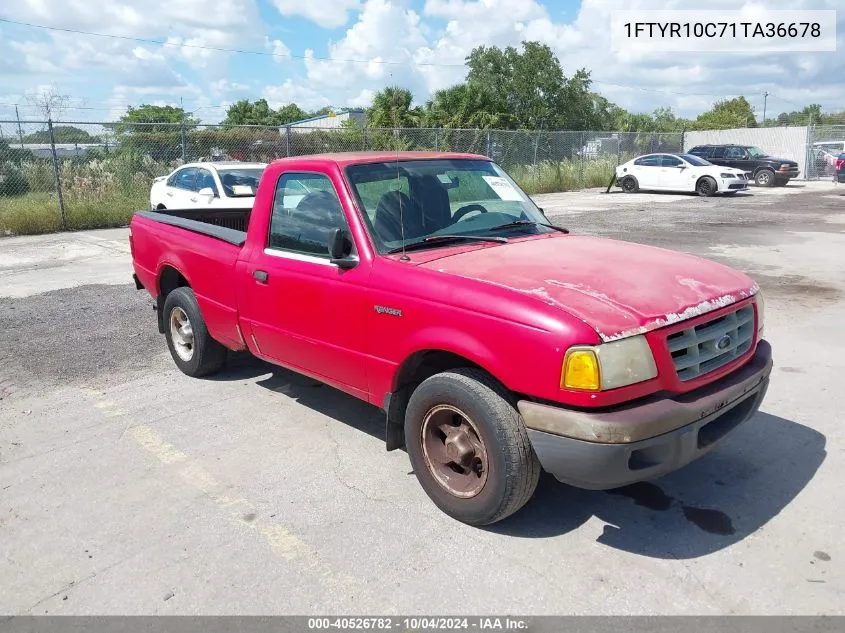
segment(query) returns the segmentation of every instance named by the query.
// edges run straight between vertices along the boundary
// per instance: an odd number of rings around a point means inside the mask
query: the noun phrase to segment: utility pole
[[[15,110],[19,134],[19,138],[21,149],[24,149],[23,137],[21,123],[18,110],[18,106],[15,104]]]
[[[762,122],[762,127],[765,127],[766,123],[766,119],[767,99],[770,93],[766,90],[763,94],[764,98],[764,104]]]

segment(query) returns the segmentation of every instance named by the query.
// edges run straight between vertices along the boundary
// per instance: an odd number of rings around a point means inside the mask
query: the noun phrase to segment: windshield
[[[758,148],[754,146],[746,147],[748,153],[751,158],[757,158],[766,156],[767,154]]]
[[[708,166],[713,164],[710,162],[697,156],[690,154],[683,154],[678,156],[679,157],[694,166]]]
[[[225,193],[227,197],[251,197],[255,196],[261,176],[265,168],[228,168],[222,169],[218,168],[218,174]]]
[[[544,227],[549,223],[531,200],[502,169],[490,161],[463,159],[440,159],[362,164],[347,167],[346,174],[379,252],[384,253],[440,235],[497,238],[529,233],[543,233],[557,230]],[[451,242],[430,240],[430,248],[437,248]]]

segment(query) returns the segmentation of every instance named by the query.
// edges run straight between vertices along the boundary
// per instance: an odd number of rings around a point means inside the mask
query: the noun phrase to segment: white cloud
[[[311,21],[325,28],[336,28],[347,24],[350,11],[358,9],[360,5],[360,0],[271,0],[282,16],[299,16]]]
[[[333,104],[324,92],[310,86],[288,79],[281,85],[265,87],[261,96],[266,99],[271,107],[278,108],[291,103],[295,103],[307,110],[315,110]]]
[[[281,40],[275,39],[271,40],[269,37],[265,37],[265,46],[274,56],[274,61],[277,63],[284,63],[291,60],[291,56],[290,58],[291,51]]]

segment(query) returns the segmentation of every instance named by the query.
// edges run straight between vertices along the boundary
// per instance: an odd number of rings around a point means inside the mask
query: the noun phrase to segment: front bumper
[[[786,179],[792,179],[797,177],[800,173],[800,169],[794,168],[796,169],[784,170],[775,170],[775,178],[779,180]]]
[[[766,393],[772,366],[771,346],[765,341],[760,341],[753,357],[746,365],[717,381],[694,391],[669,398],[656,396],[601,412],[576,411],[523,400],[517,405],[527,427],[530,441],[544,469],[562,482],[585,489],[611,489],[639,481],[653,479],[682,467],[713,449],[720,441],[757,411]]]
[[[732,191],[748,190],[748,181],[741,178],[719,178],[719,192]]]

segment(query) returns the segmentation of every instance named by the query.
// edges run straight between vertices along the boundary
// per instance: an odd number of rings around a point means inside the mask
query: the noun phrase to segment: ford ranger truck
[[[386,449],[405,448],[419,482],[432,501],[451,517],[472,525],[491,524],[513,514],[532,497],[542,468],[566,484],[588,489],[609,489],[662,476],[709,452],[756,412],[766,392],[772,365],[770,345],[763,339],[763,301],[757,285],[743,273],[695,256],[637,244],[574,234],[550,224],[544,214],[501,168],[484,156],[450,153],[386,152],[305,156],[274,161],[263,173],[252,210],[137,212],[131,220],[130,239],[136,287],[146,289],[155,300],[159,326],[178,369],[195,378],[221,370],[229,350],[243,351],[321,381],[386,411]]]

